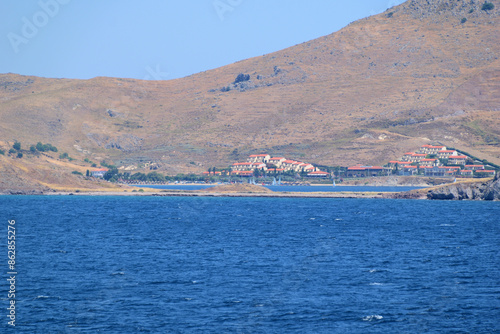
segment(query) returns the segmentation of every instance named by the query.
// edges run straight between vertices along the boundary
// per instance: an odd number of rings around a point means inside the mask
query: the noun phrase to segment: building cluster
[[[256,170],[267,173],[276,174],[288,172],[303,173],[307,173],[307,176],[312,177],[320,177],[329,176],[329,173],[321,171],[312,164],[288,159],[284,157],[272,157],[268,154],[256,154],[248,157],[246,162],[240,162],[234,163],[231,167],[231,175],[240,176],[253,176]]]
[[[456,150],[449,149],[445,146],[424,145],[416,152],[410,152],[404,153],[403,157],[398,161],[389,161],[388,168],[392,170],[398,170],[400,175],[409,175],[422,174],[426,176],[440,177],[447,176],[454,176],[473,177],[475,173],[482,173],[485,175],[495,175],[495,170],[487,170],[484,165],[478,164],[474,164],[474,159],[466,155],[459,154]]]

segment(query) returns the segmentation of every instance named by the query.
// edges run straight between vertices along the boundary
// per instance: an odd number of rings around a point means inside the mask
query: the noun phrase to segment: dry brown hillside
[[[437,142],[463,150],[500,164],[500,75],[499,0],[491,0],[494,10],[481,10],[483,2],[468,0],[410,0],[381,14],[358,21],[333,34],[279,51],[180,79],[165,81],[147,81],[113,78],[96,78],[89,80],[50,79],[9,74],[0,75],[0,141],[21,141],[25,146],[39,141],[51,143],[81,161],[87,157],[92,160],[110,159],[118,165],[135,165],[152,160],[170,173],[200,171],[210,166],[224,166],[251,153],[266,152],[326,165],[346,165],[360,162],[378,164],[400,157],[403,152],[430,142]],[[239,73],[249,74],[250,80],[233,84]]]

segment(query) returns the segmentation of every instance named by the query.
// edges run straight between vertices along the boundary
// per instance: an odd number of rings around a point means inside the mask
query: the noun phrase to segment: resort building
[[[109,170],[107,169],[98,169],[90,172],[90,175],[93,177],[103,178],[106,173]]]
[[[478,170],[484,170],[485,168],[485,166],[483,165],[465,165],[465,168],[468,169],[475,171]]]
[[[247,158],[247,162],[258,162],[267,163],[270,159],[271,158],[270,155],[266,154],[259,154],[257,155],[250,155],[248,159]]]
[[[439,159],[447,159],[451,156],[454,155],[458,155],[458,152],[454,150],[441,150],[443,151],[438,151],[437,154],[436,154]]]
[[[465,165],[468,158],[467,156],[461,155],[457,155],[455,156],[449,156],[448,161],[449,164],[456,164]]]

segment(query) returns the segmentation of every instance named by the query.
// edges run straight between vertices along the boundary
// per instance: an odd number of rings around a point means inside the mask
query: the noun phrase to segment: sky
[[[382,12],[388,8],[403,3],[403,0],[179,0],[23,0],[19,1],[3,1],[0,5],[0,73],[13,73],[54,78],[67,78],[88,79],[101,76],[155,80],[175,79],[222,66],[241,60],[270,53],[335,32],[353,21]]]

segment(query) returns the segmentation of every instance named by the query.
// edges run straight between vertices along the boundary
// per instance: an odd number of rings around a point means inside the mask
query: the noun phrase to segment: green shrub
[[[17,151],[21,150],[21,143],[19,142],[15,142],[13,145],[13,149],[17,150]]]
[[[249,81],[250,79],[250,75],[248,74],[239,73],[234,82],[235,84],[240,82]]]
[[[36,149],[35,145],[31,145],[30,147],[30,151],[33,153],[37,152],[36,151]]]
[[[19,152],[18,151],[17,158],[22,158],[23,157],[23,153]]]
[[[389,18],[393,17],[394,13],[395,12],[389,12],[386,16]]]
[[[68,153],[63,153],[59,155],[60,160],[61,159],[65,159],[70,157],[69,156]]]
[[[5,151],[0,149],[0,155],[5,155]]]
[[[482,5],[481,9],[485,11],[488,11],[494,9],[494,7],[493,3],[487,2],[487,1]]]
[[[80,172],[76,171],[72,171],[72,174],[79,175],[83,176],[84,175]]]
[[[461,22],[463,25],[466,21],[467,23],[467,18],[463,18],[462,17]]]
[[[11,148],[8,153],[11,154],[17,153],[16,152],[16,150],[12,148]]]

